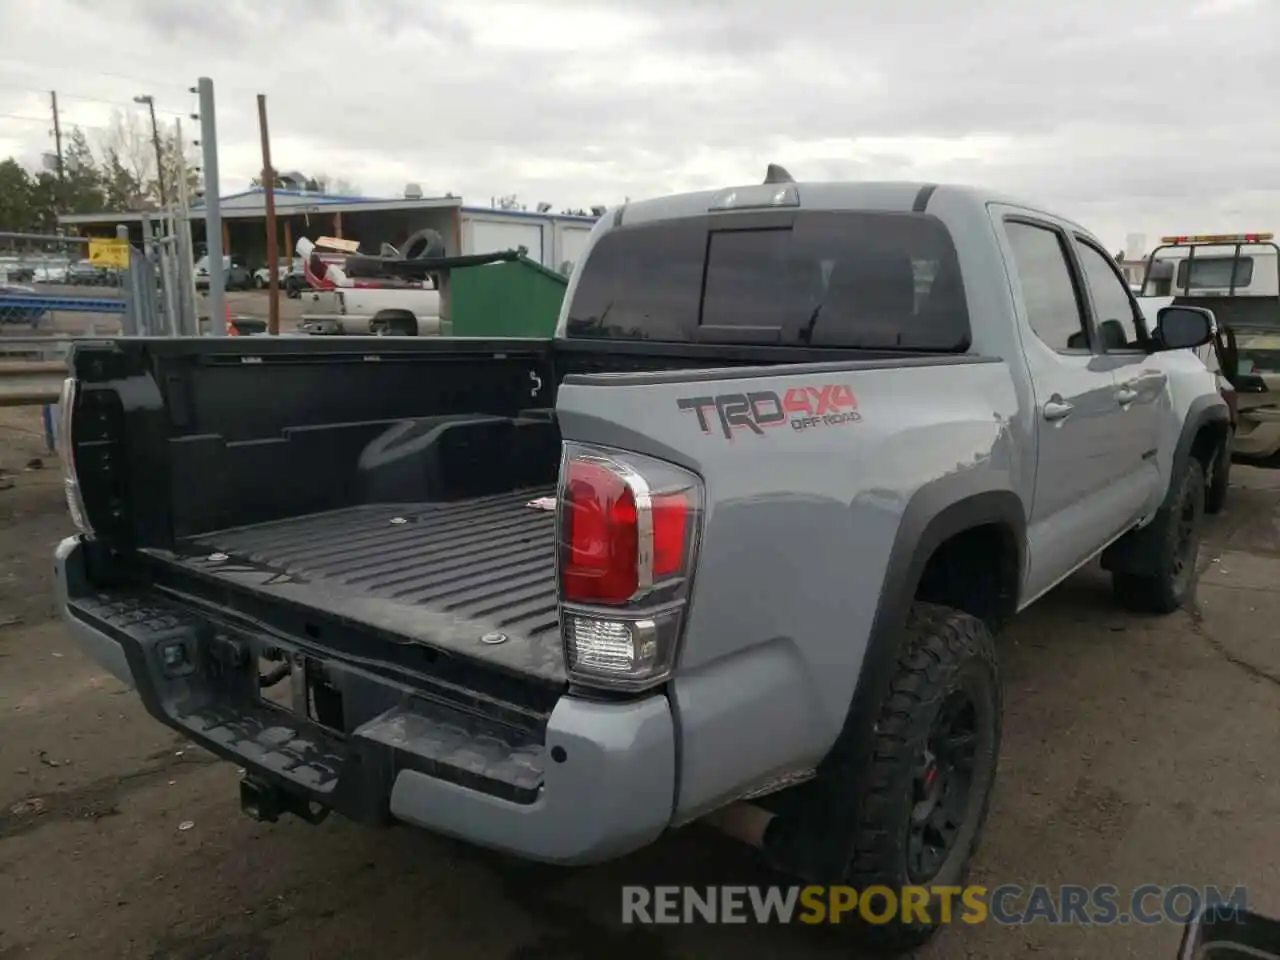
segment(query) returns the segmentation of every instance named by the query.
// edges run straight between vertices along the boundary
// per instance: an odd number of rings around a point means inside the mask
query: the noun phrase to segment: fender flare
[[[1195,441],[1201,430],[1211,424],[1222,424],[1223,442],[1230,444],[1230,409],[1220,394],[1199,396],[1190,405],[1174,450],[1171,466],[1168,489],[1157,514],[1166,514],[1175,507],[1174,499],[1178,489],[1178,480],[1183,474],[1191,457]],[[1158,549],[1157,531],[1159,523],[1157,518],[1140,529],[1130,531],[1102,552],[1101,561],[1102,568],[1111,573],[1141,573],[1151,567],[1151,551]]]
[[[1171,508],[1177,478],[1181,476],[1191,455],[1195,440],[1203,427],[1213,423],[1224,423],[1224,442],[1230,442],[1230,408],[1219,393],[1197,397],[1189,407],[1173,455],[1169,487],[1161,509]]]
[[[1021,498],[1010,489],[975,488],[975,480],[990,480],[989,476],[954,474],[934,480],[917,490],[903,512],[893,544],[855,690],[842,729],[818,769],[814,789],[807,790],[794,832],[782,826],[767,839],[769,857],[789,870],[814,882],[842,883],[846,862],[859,822],[863,787],[870,763],[876,717],[893,679],[906,620],[926,565],[938,547],[955,535],[982,525],[998,524],[1008,528],[1020,577],[1025,568],[1027,517]],[[1013,596],[1010,607],[1016,608],[1017,596]]]

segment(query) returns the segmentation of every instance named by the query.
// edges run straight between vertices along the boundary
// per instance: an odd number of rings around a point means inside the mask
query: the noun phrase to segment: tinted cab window
[[[674,341],[948,351],[967,351],[970,340],[969,320],[959,266],[951,239],[941,222],[923,214],[800,212],[786,227],[733,229],[733,216],[672,221],[615,229],[600,239],[584,263],[566,326],[568,336]]]
[[[1029,325],[1040,340],[1055,351],[1082,350],[1089,349],[1082,310],[1061,234],[1049,227],[1014,221],[1005,225],[1013,255]]]

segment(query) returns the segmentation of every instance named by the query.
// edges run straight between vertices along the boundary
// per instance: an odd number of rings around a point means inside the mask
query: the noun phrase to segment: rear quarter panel
[[[556,404],[564,438],[661,457],[696,472],[706,484],[707,512],[687,630],[676,677],[669,692],[682,736],[677,820],[685,820],[776,776],[817,764],[834,742],[849,710],[903,515],[916,491],[943,476],[961,476],[973,491],[1031,489],[1014,433],[1019,398],[1005,363],[958,357],[963,362],[866,368],[826,364],[674,375],[618,374],[567,378]],[[722,423],[712,398],[748,394],[809,399],[842,416],[810,420],[800,411],[759,430]],[[765,398],[757,408],[770,412],[774,404]],[[835,411],[830,401],[840,397],[848,400]]]

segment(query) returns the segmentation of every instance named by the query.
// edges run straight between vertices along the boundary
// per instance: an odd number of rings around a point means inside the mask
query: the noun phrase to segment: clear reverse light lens
[[[663,683],[671,674],[677,652],[682,620],[678,609],[670,609],[642,619],[617,619],[572,612],[564,617],[564,638],[570,678],[578,681],[623,690],[640,691]]]
[[[570,616],[569,621],[569,651],[572,668],[583,669],[609,675],[631,675],[649,671],[657,655],[657,644],[652,621],[627,622],[595,619],[581,616]]]

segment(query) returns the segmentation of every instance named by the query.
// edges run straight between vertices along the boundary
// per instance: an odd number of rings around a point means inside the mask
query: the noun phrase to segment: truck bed
[[[554,512],[529,506],[534,499],[554,494],[554,488],[531,488],[489,497],[450,502],[357,506],[208,533],[184,540],[175,551],[147,550],[154,559],[209,580],[298,604],[446,652],[467,656],[520,673],[558,682],[565,679],[557,614]]]
[[[854,361],[873,365],[937,362],[843,350],[588,340],[570,343],[515,338],[255,338],[124,338],[78,345],[71,362],[77,382],[72,431],[79,488],[103,558],[94,576],[99,584],[166,598],[199,620],[361,668],[392,675],[408,689],[431,690],[456,704],[478,695],[542,715],[568,686],[556,609],[554,513],[526,506],[556,484],[563,447],[556,407],[560,383],[595,375],[687,376],[693,370]]]

